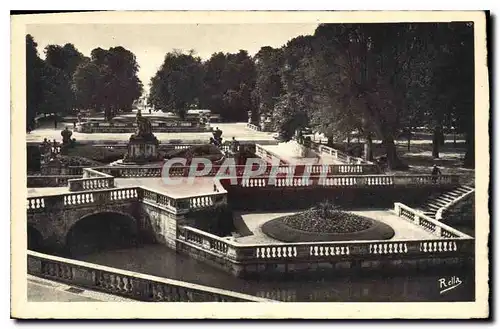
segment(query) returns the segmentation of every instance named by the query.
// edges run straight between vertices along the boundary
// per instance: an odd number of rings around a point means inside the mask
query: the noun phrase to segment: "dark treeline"
[[[48,45],[45,49],[45,60],[40,59],[37,49],[37,44],[31,35],[26,35],[26,42],[27,106],[27,125],[31,125],[37,114],[48,113],[54,113],[58,115],[70,114],[74,109],[84,109],[96,112],[104,112],[106,118],[110,119],[119,111],[131,111],[133,102],[141,96],[143,88],[142,84],[137,75],[139,67],[134,54],[122,47],[115,47],[107,50],[99,48],[92,50],[90,57],[86,57],[71,44],[60,45]]]
[[[205,63],[191,52],[187,54],[177,52],[167,53],[163,64],[151,82],[150,104],[160,109],[175,109],[181,116],[192,106],[208,108],[230,122],[247,119],[247,111],[251,111],[254,124],[264,117],[268,117],[285,140],[291,138],[297,129],[308,127],[325,134],[332,142],[336,139],[344,140],[353,131],[364,137],[366,158],[371,158],[371,141],[376,138],[382,141],[387,156],[388,166],[393,169],[404,168],[396,153],[395,140],[403,135],[410,139],[417,127],[424,127],[433,132],[433,157],[439,157],[439,148],[444,144],[444,131],[453,126],[456,132],[465,133],[467,147],[465,166],[474,166],[474,59],[473,26],[469,23],[417,23],[413,24],[321,24],[313,35],[296,37],[280,48],[265,46],[251,59],[244,49],[235,54],[214,53]]]
[[[418,127],[425,127],[433,133],[433,157],[439,157],[439,151],[444,142],[444,133],[451,127],[465,135],[467,148],[464,164],[468,167],[474,166],[474,36],[472,23],[455,23],[345,24],[320,24],[312,35],[295,37],[280,48],[264,46],[252,58],[245,49],[235,53],[215,53],[205,62],[192,51],[185,53],[175,51],[167,53],[160,68],[150,82],[149,105],[163,111],[174,111],[182,118],[190,108],[206,108],[221,116],[226,121],[246,121],[248,112],[252,112],[252,119],[257,125],[262,118],[269,118],[284,139],[290,139],[296,130],[307,127],[325,134],[331,142],[345,139],[354,131],[365,140],[365,157],[371,158],[371,141],[376,138],[382,141],[390,169],[404,168],[396,153],[395,140],[405,135],[409,140]],[[133,101],[141,95],[142,86],[136,75],[138,67],[133,54],[121,47],[112,48],[108,50],[95,49],[89,58],[85,58],[71,45],[46,47],[47,58],[44,62],[38,57],[33,39],[27,36],[28,92],[28,113],[81,107],[104,111],[109,119],[119,111],[129,110]]]

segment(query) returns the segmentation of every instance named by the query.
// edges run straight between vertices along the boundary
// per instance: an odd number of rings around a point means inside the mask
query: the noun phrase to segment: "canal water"
[[[142,273],[235,291],[260,297],[283,301],[296,302],[403,302],[434,301],[438,302],[449,301],[474,301],[474,275],[473,270],[456,270],[452,272],[423,273],[414,275],[392,276],[383,275],[330,277],[319,280],[303,279],[271,281],[241,279],[169,249],[162,245],[155,244],[114,250],[107,250],[79,256],[73,256],[73,258],[89,262]],[[463,282],[455,288],[441,293],[440,282]]]

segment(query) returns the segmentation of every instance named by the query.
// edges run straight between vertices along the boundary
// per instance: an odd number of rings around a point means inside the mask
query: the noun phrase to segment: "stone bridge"
[[[57,252],[63,252],[68,244],[68,235],[77,224],[87,219],[104,214],[113,214],[121,220],[119,224],[129,227],[135,235],[142,238],[155,240],[175,249],[175,241],[177,234],[177,225],[185,222],[185,216],[189,211],[212,207],[217,204],[226,203],[225,191],[211,193],[210,195],[201,195],[188,198],[173,197],[150,189],[138,187],[125,187],[52,195],[27,198],[27,210],[28,240],[35,244],[43,246]],[[103,221],[107,217],[101,217]]]

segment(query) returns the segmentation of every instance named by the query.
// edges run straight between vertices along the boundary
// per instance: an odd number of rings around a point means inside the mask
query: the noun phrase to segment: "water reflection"
[[[108,266],[179,280],[236,291],[261,297],[284,301],[317,302],[352,302],[438,301],[458,301],[473,300],[474,292],[474,283],[473,270],[462,271],[461,273],[428,273],[419,275],[391,277],[386,276],[352,277],[329,277],[323,280],[307,281],[286,280],[278,281],[248,280],[240,279],[184,255],[178,254],[162,245],[147,245],[140,247],[109,251],[104,251],[77,257],[77,259]],[[449,277],[457,274],[463,282],[461,286],[444,294],[440,294],[438,279],[442,277]]]

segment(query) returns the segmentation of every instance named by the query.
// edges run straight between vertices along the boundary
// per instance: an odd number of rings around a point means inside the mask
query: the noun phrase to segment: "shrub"
[[[68,148],[67,152],[67,156],[83,158],[86,158],[92,161],[95,161],[102,164],[108,164],[118,160],[123,159],[126,151],[118,149],[112,149],[101,147],[96,147],[90,146],[84,145],[86,146],[77,146],[72,148]]]

